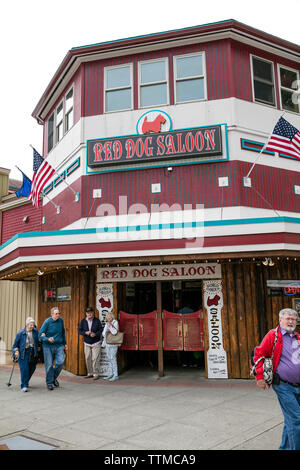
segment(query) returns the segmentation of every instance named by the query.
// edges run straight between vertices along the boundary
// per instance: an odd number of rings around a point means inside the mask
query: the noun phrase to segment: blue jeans
[[[65,358],[64,350],[62,345],[47,346],[43,345],[43,351],[44,359],[46,374],[46,385],[52,385],[59,375],[63,367],[64,362]],[[52,365],[55,363],[55,366]]]
[[[277,395],[284,418],[284,425],[281,444],[279,448],[281,450],[300,450],[300,387],[294,387],[286,383],[282,382],[278,385],[272,385],[273,389]]]
[[[118,346],[116,345],[108,345],[107,343],[106,348],[107,357],[109,362],[110,368],[110,376],[117,377],[118,377],[117,357]]]
[[[31,377],[33,374],[36,368],[36,364],[34,363],[29,363],[29,360],[30,352],[35,350],[33,349],[35,348],[26,348],[25,351],[24,359],[19,358],[18,362],[20,370],[21,378],[21,388],[28,387],[29,382]]]

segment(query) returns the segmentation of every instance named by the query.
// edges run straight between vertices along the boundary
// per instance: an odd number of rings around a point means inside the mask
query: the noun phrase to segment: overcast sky
[[[237,20],[300,45],[299,0],[290,0],[285,3],[274,0],[253,0],[249,3],[235,0],[212,0],[208,1],[194,0],[113,0],[107,1],[95,0],[53,0],[46,2],[39,0],[17,0],[8,2],[2,2],[0,35],[1,41],[1,70],[0,79],[1,101],[1,142],[0,167],[11,169],[10,178],[21,179],[21,173],[15,168],[16,164],[31,178],[33,173],[31,144],[42,154],[42,128],[31,116],[32,111],[69,49],[73,47],[193,26],[230,19]]]

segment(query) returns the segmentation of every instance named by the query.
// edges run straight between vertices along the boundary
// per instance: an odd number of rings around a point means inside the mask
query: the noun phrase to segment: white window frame
[[[283,108],[282,103],[281,89],[291,92],[292,89],[287,88],[281,85],[281,79],[280,68],[282,68],[290,71],[296,73],[298,84],[299,82],[299,77],[300,75],[298,70],[284,65],[282,64],[277,64],[278,81],[279,87],[280,107],[280,109],[286,112],[290,112],[295,114],[299,114],[300,112],[300,105],[298,102],[298,111],[294,111],[286,109]]]
[[[74,86],[72,85],[65,94],[64,99],[64,136],[67,132],[71,131],[70,130],[74,125]],[[66,111],[67,96],[70,92],[72,90],[73,92],[73,97],[72,95],[73,101],[72,107],[70,110]],[[72,112],[73,114],[73,121],[72,126],[70,126],[67,130],[67,119],[68,115]]]
[[[206,56],[205,51],[201,51],[193,53],[177,55],[173,57],[173,63],[174,85],[174,103],[177,104],[189,103],[203,101],[207,101],[207,84],[206,61]],[[177,101],[177,81],[185,81],[192,80],[198,78],[203,78],[204,86],[204,97],[194,100],[181,101]],[[195,56],[201,56],[202,58],[203,75],[194,76],[186,77],[182,79],[177,79],[177,59],[191,57]]]
[[[120,64],[113,66],[104,67],[104,101],[103,99],[104,105],[104,114],[113,113],[124,111],[128,111],[133,110],[133,64],[131,63],[128,63],[124,64]],[[113,91],[121,90],[125,89],[129,89],[130,87],[131,93],[130,92],[131,100],[131,107],[129,108],[114,110],[107,110],[106,112],[106,92]],[[130,68],[130,86],[126,86],[114,88],[107,88],[107,80],[106,75],[107,70],[111,70],[112,69],[128,67],[129,66]]]
[[[55,113],[55,134],[56,140],[55,138],[56,143],[60,142],[62,139],[64,135],[64,100],[63,100],[59,102],[60,103],[56,106]],[[62,117],[58,124],[57,122],[57,118],[58,114],[57,112],[58,108],[62,105]],[[62,126],[62,135],[60,139],[58,141],[58,129],[61,124]]]
[[[139,107],[140,109],[151,108],[159,106],[165,106],[169,105],[170,101],[169,92],[169,62],[167,57],[163,57],[159,58],[140,61],[138,64],[138,95]],[[163,104],[155,104],[146,106],[142,106],[141,101],[141,91],[142,87],[145,87],[153,85],[160,85],[162,84],[166,84],[167,94],[167,102]],[[141,79],[141,73],[142,65],[144,64],[148,64],[157,62],[161,62],[164,61],[165,65],[166,79],[163,81],[149,82],[142,84]]]
[[[252,94],[252,99],[255,103],[273,108],[273,109],[277,107],[276,85],[275,77],[274,62],[270,60],[261,57],[253,54],[250,54],[250,62],[251,74]],[[272,64],[273,78],[274,100],[274,104],[272,104],[258,100],[255,97],[254,80],[253,59],[257,59],[263,61],[261,62],[266,62]]]
[[[49,154],[58,143],[61,142],[65,135],[71,130],[74,125],[74,92],[75,88],[73,83],[64,95],[63,99],[60,100],[58,104],[54,109],[47,121],[47,154]],[[70,109],[68,113],[66,113],[66,98],[67,94],[72,90],[73,90],[73,104],[72,108],[73,114],[73,122],[72,126],[68,129],[66,127],[66,120],[67,114],[69,114],[71,110]],[[63,112],[62,121],[61,121],[63,130],[61,139],[58,142],[57,138],[58,134],[57,133],[57,126],[56,122],[57,118],[57,110],[62,103],[63,105]],[[53,114],[54,118],[53,126],[53,144],[51,150],[48,149],[49,125],[49,120]]]
[[[55,111],[53,111],[50,115],[47,121],[47,154],[50,153],[55,146],[56,145],[55,136],[56,132],[55,131]],[[49,149],[49,122],[52,116],[53,116],[53,122],[52,139],[52,146],[50,150]]]

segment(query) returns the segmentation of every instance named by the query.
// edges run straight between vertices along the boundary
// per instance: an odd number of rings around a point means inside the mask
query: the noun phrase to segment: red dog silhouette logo
[[[144,134],[151,133],[149,132],[157,133],[161,132],[161,125],[165,123],[166,121],[165,117],[160,114],[152,121],[148,121],[147,116],[145,116],[142,126],[142,133]]]
[[[212,298],[208,297],[207,302],[207,306],[209,307],[213,305],[217,306],[219,302],[220,298],[218,295],[216,295]]]

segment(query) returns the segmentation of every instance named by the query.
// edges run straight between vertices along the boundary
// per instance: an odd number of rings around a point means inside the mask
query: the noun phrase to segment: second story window
[[[63,102],[61,102],[56,111],[56,142],[58,142],[62,139],[63,135]]]
[[[48,120],[48,151],[49,153],[52,149],[54,144],[54,113],[53,113]]]
[[[105,70],[105,112],[119,111],[121,110],[132,109],[132,69],[131,65],[122,66],[107,68]]]
[[[65,132],[66,132],[73,126],[74,120],[73,101],[74,103],[73,92],[73,88],[66,94],[65,103]]]
[[[270,105],[275,106],[275,93],[274,80],[273,63],[253,56],[252,61],[253,84],[254,100],[258,102]]]
[[[204,54],[200,52],[200,54],[180,56],[175,57],[174,71],[175,75],[175,89],[176,103],[194,101],[206,99],[205,75]]]
[[[158,60],[145,62],[141,62],[139,71],[140,93],[140,107],[144,107],[162,105],[168,104],[168,97],[167,74],[167,63],[166,59],[161,59],[163,60]]]
[[[299,73],[295,70],[290,69],[279,65],[280,90],[281,108],[285,110],[299,113],[299,105],[297,101],[293,99],[293,95],[294,91],[298,88],[299,78]]]

